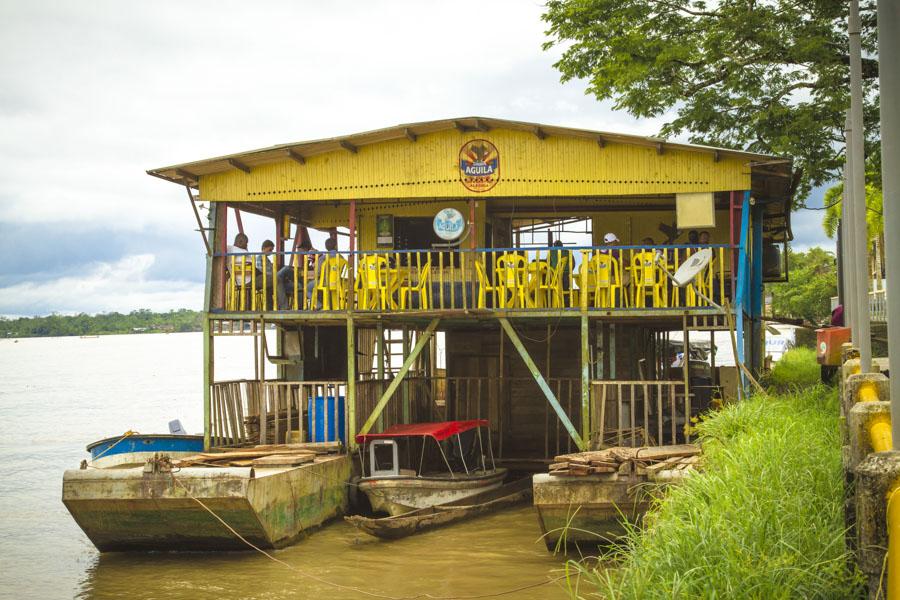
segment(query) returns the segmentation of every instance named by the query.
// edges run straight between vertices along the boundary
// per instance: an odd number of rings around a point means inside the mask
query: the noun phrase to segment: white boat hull
[[[501,468],[491,471],[457,476],[456,478],[403,476],[368,478],[361,479],[358,486],[368,497],[373,511],[396,516],[417,509],[430,507],[458,500],[495,489],[501,486],[507,473],[506,469]]]

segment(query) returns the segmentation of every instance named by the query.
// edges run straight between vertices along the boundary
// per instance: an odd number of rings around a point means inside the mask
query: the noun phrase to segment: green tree
[[[883,194],[881,184],[880,167],[871,160],[866,164],[866,210],[867,232],[870,240],[883,233]],[[835,237],[841,216],[843,193],[843,183],[839,183],[826,191],[823,202],[826,209],[823,219],[823,227],[827,235],[831,238]]]
[[[564,50],[556,66],[565,81],[578,78],[587,82],[587,92],[639,118],[667,118],[660,134],[672,137],[687,132],[692,142],[723,146],[736,146],[763,153],[793,157],[802,174],[796,198],[805,198],[812,186],[836,180],[843,161],[843,127],[849,100],[849,68],[847,30],[848,2],[835,0],[731,0],[723,3],[700,0],[548,0],[543,18],[549,25],[545,50],[557,45]],[[866,123],[878,123],[877,57],[874,0],[861,1],[863,37]],[[869,126],[867,130],[870,155],[878,154],[877,127]]]
[[[807,252],[794,252],[789,250],[789,258],[791,265],[790,278],[788,282],[769,285],[769,290],[772,294],[773,312],[776,316],[798,318],[802,318],[815,324],[826,323],[830,315],[830,297],[837,295],[837,268],[834,254],[815,246]]]

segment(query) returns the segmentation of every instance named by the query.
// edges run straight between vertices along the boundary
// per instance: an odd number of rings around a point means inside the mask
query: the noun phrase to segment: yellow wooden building
[[[491,420],[496,452],[506,460],[544,459],[561,450],[607,443],[664,443],[688,439],[686,424],[721,383],[721,372],[693,363],[688,343],[681,366],[674,368],[671,332],[723,331],[734,316],[739,359],[755,370],[760,366],[762,281],[787,277],[784,248],[790,237],[790,209],[794,178],[790,159],[643,137],[481,117],[470,117],[409,124],[334,138],[282,145],[150,170],[150,174],[186,187],[209,253],[206,293],[206,432],[208,445],[233,445],[298,436],[315,395],[345,398],[329,417],[338,420],[350,446],[355,434],[401,422],[483,417]],[[214,339],[222,335],[256,335],[259,361],[278,364],[279,379],[226,382],[215,379]],[[268,256],[235,247],[236,230],[228,230],[228,212],[271,218],[275,250]],[[688,286],[675,285],[671,279],[683,264],[704,259]],[[309,229],[325,231],[340,241],[335,249],[311,248]],[[196,206],[208,202],[210,223],[203,223]],[[579,243],[570,242],[570,227],[578,227]]]

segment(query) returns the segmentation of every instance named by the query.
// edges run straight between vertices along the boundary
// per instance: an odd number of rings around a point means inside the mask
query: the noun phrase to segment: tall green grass
[[[767,386],[775,391],[788,391],[816,385],[820,381],[821,371],[816,359],[816,352],[812,349],[804,347],[795,347],[787,351],[764,378],[764,382]]]
[[[861,577],[852,567],[844,541],[842,480],[837,393],[833,390],[819,385],[780,396],[756,397],[728,406],[697,426],[704,446],[704,470],[672,489],[646,517],[643,529],[632,529],[620,548],[603,558],[615,560],[610,568],[586,569],[575,594],[584,597],[623,598],[853,598],[862,596]]]

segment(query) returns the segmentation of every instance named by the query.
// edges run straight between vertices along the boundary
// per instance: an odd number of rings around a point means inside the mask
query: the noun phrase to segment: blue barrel
[[[339,440],[346,445],[345,434],[345,398],[341,395],[337,400],[337,410],[335,410],[335,396],[323,397],[318,395],[314,400],[310,396],[307,407],[308,415],[307,421],[309,440],[313,442],[334,441]],[[337,413],[337,419],[334,418]]]

